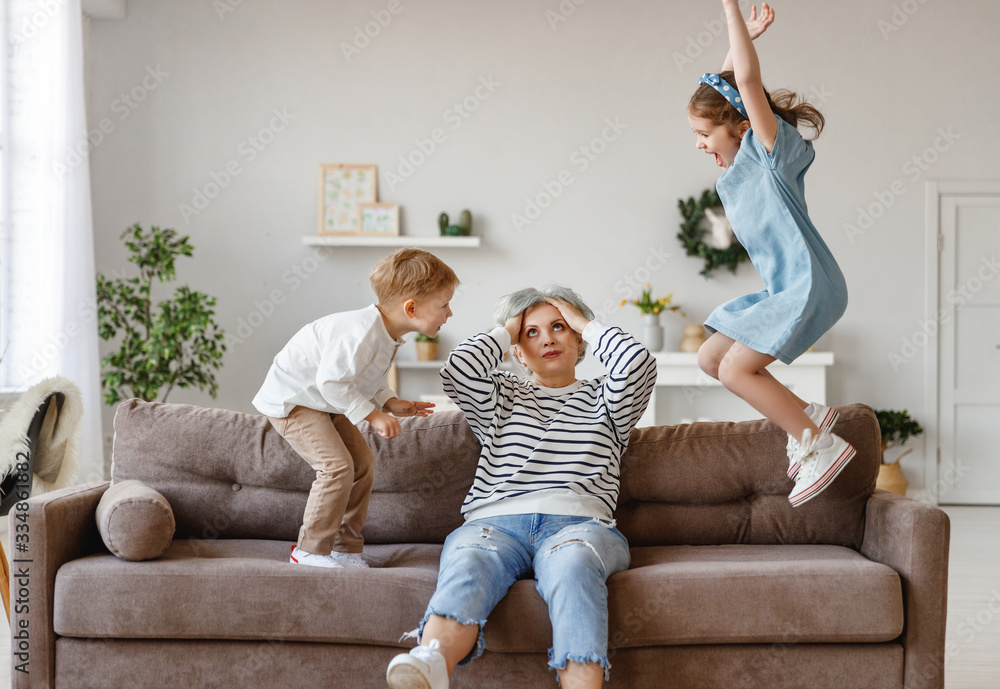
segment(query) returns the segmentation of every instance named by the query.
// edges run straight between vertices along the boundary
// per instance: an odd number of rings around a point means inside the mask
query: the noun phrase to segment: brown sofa
[[[122,561],[106,549],[95,526],[95,510],[109,483],[83,485],[30,499],[26,513],[31,546],[12,565],[15,633],[27,634],[13,645],[13,687],[83,689],[193,687],[382,688],[387,661],[410,643],[399,637],[415,628],[434,589],[441,542],[461,521],[459,507],[473,476],[479,446],[459,412],[443,412],[426,419],[402,419],[402,435],[389,441],[368,434],[377,456],[377,474],[365,535],[371,569],[333,571],[287,564],[313,475],[261,416],[187,406],[130,401],[120,407],[115,420],[114,481],[137,479],[157,489],[170,502],[176,521],[175,540],[158,560]],[[842,408],[837,431],[857,447],[858,455],[827,492],[794,511],[787,502],[785,434],[768,422],[710,423],[641,429],[634,433],[623,466],[617,522],[632,546],[632,568],[609,579],[611,678],[606,687],[942,689],[950,522],[941,510],[873,488],[879,463],[879,428],[871,408],[854,405]],[[545,658],[551,640],[547,609],[530,581],[519,581],[495,610],[485,628],[487,653],[451,679],[454,689],[557,686]]]

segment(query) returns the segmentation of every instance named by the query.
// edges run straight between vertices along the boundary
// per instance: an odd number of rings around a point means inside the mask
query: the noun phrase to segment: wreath
[[[735,274],[739,264],[749,259],[748,253],[732,232],[731,227],[723,214],[715,212],[715,208],[722,208],[721,200],[714,189],[707,189],[701,195],[700,199],[696,200],[692,197],[677,202],[684,221],[680,226],[681,230],[677,236],[689,256],[696,256],[704,259],[704,267],[699,273],[708,279],[712,271],[718,268],[726,267]],[[711,232],[700,225],[707,215],[713,224]]]

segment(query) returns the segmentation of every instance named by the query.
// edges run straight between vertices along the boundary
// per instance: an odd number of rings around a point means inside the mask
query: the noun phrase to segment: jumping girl
[[[699,367],[788,433],[789,476],[796,481],[788,501],[798,507],[824,490],[855,455],[854,447],[830,431],[838,412],[817,403],[807,404],[776,380],[765,368],[777,359],[788,364],[802,354],[839,320],[847,306],[847,289],[842,272],[808,215],[804,192],[804,176],[815,156],[812,143],[803,139],[796,127],[803,122],[819,135],[825,122],[821,113],[789,91],[768,92],[763,88],[758,57],[752,43],[774,20],[774,11],[764,2],[759,19],[754,5],[749,23],[744,23],[737,0],[724,0],[731,49],[720,74],[705,74],[686,111],[699,148],[712,156],[723,172],[716,187],[734,231],[762,278],[766,289],[736,298],[716,308],[704,325],[713,333],[698,351]]]

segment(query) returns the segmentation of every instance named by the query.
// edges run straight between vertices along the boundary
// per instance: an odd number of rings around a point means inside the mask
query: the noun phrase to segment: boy
[[[382,437],[393,438],[401,431],[395,416],[428,416],[434,404],[401,400],[386,385],[386,375],[404,334],[416,331],[434,337],[452,314],[449,304],[459,281],[452,269],[430,253],[417,249],[401,249],[378,262],[369,277],[378,302],[360,310],[332,314],[310,323],[297,332],[274,359],[263,385],[252,402],[301,457],[317,471],[310,491],[297,544],[291,548],[291,563],[333,568],[368,567],[360,555],[364,545],[360,533],[365,520],[373,482],[374,457],[355,425],[365,419]]]

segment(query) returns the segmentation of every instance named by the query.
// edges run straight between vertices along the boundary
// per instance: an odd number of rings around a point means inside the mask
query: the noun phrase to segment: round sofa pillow
[[[96,520],[98,529],[105,545],[117,557],[132,561],[150,560],[159,557],[171,543],[175,528],[175,519],[169,503],[159,492],[137,480],[126,480],[114,484],[103,494],[96,511]]]

